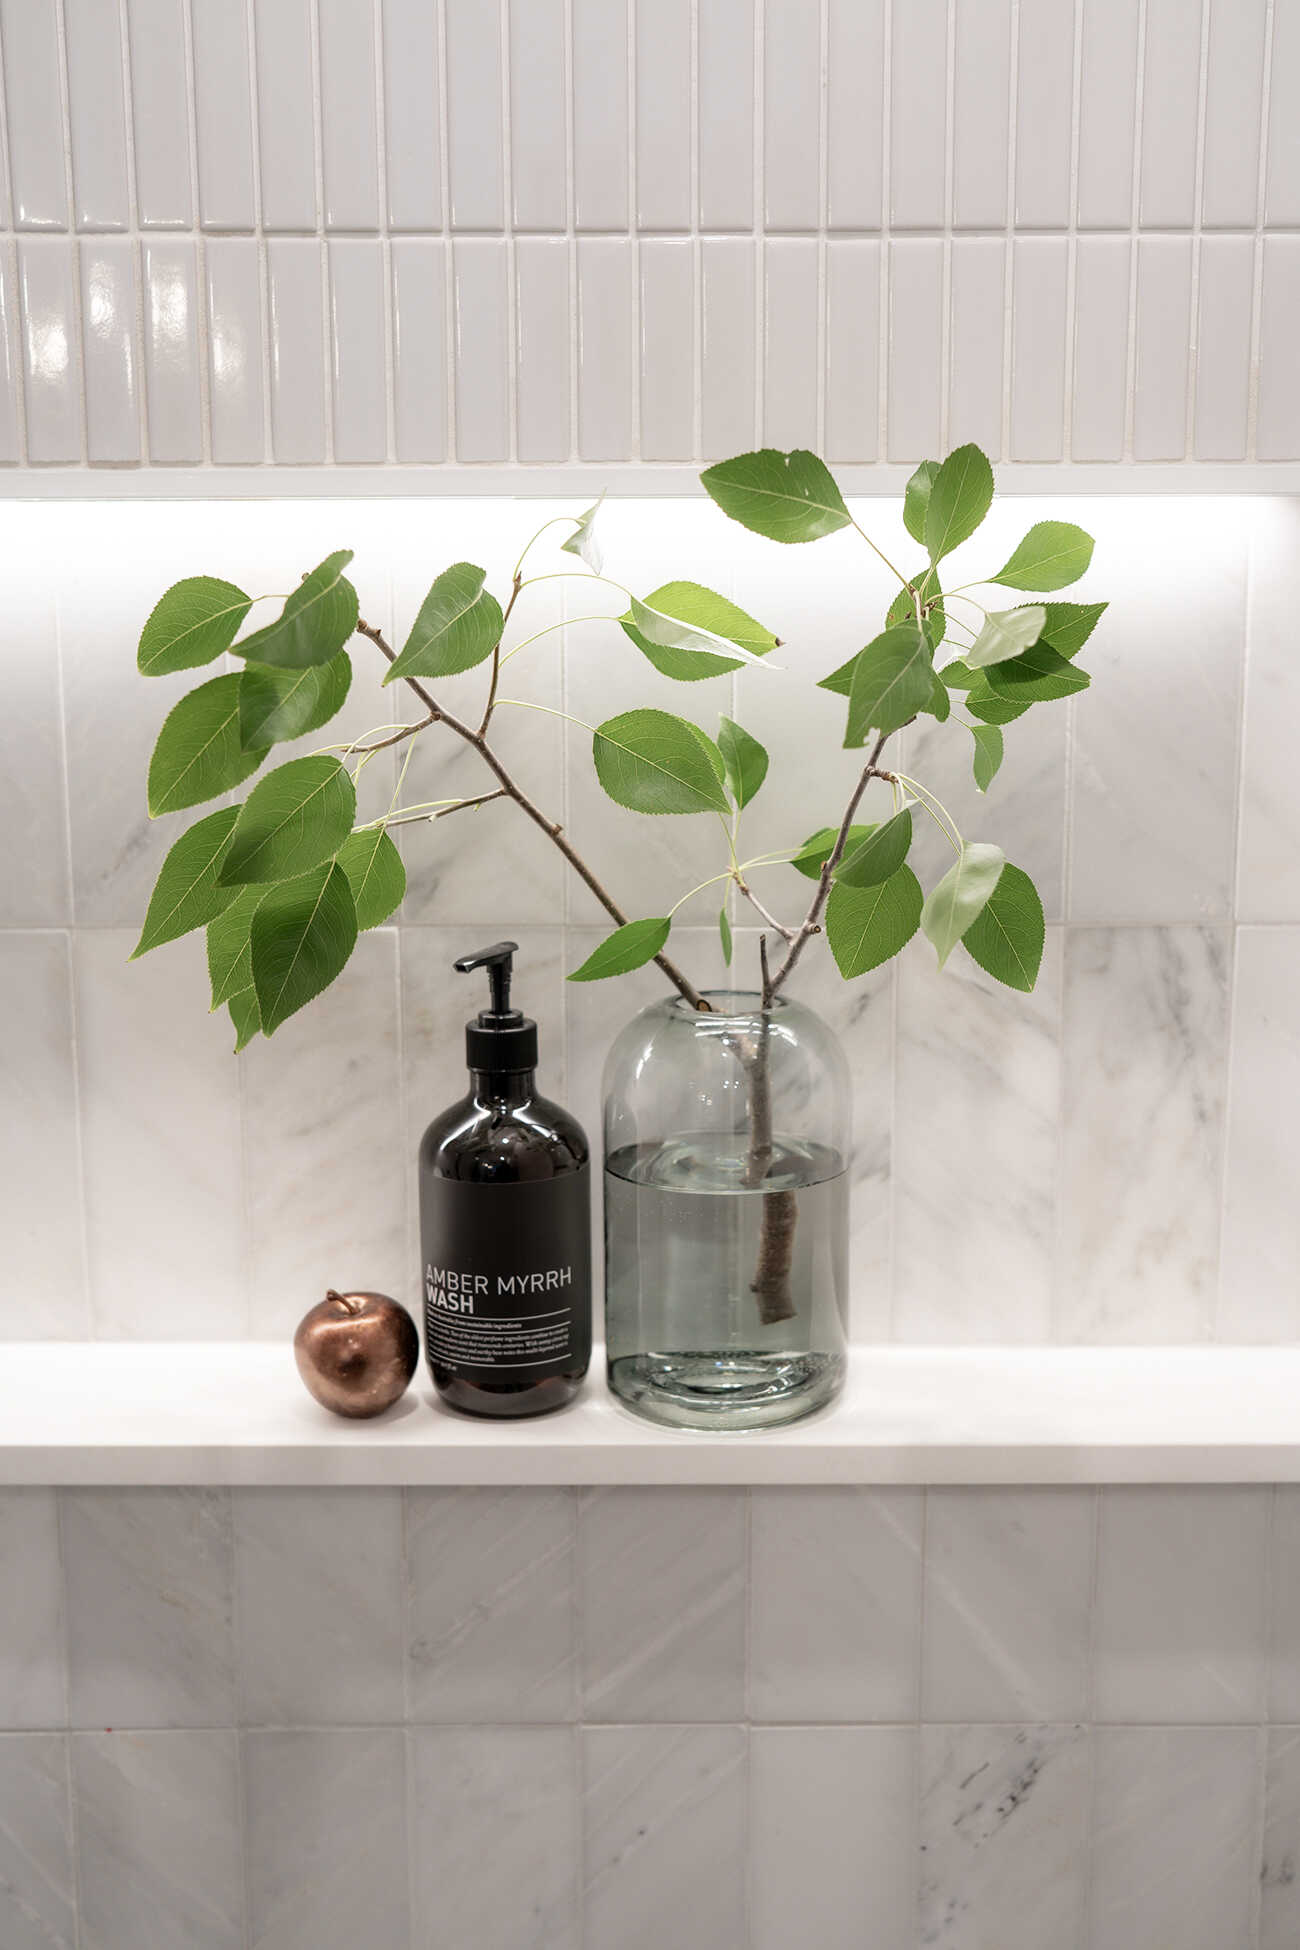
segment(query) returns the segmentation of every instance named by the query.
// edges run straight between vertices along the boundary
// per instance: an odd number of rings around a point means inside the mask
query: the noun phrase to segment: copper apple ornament
[[[381,1414],[406,1392],[419,1360],[419,1341],[415,1322],[404,1307],[384,1294],[365,1292],[342,1294],[330,1288],[324,1300],[308,1311],[295,1332],[294,1349],[298,1370],[308,1391],[323,1407],[348,1418],[367,1418]]]

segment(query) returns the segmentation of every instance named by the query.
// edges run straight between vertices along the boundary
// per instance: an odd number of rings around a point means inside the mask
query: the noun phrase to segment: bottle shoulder
[[[518,1182],[550,1179],[576,1171],[589,1161],[589,1145],[581,1126],[563,1107],[538,1094],[518,1103],[479,1100],[471,1093],[434,1118],[424,1133],[419,1150],[420,1170],[435,1177],[470,1182]]]

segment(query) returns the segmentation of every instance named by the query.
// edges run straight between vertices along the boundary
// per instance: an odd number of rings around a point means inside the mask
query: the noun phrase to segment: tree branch
[[[743,877],[736,877],[736,884],[739,891],[751,904],[767,926],[779,935],[788,945],[792,943],[795,937],[796,930],[779,921],[756,896]],[[762,949],[765,955],[765,943]]]
[[[803,922],[795,933],[784,958],[770,982],[770,992],[773,996],[779,991],[799,959],[808,939],[820,929],[821,915],[829,894],[833,873],[843,855],[854,816],[867,786],[873,777],[890,777],[878,769],[878,761],[890,734],[882,732],[877,739],[848,803],[833,846],[822,867],[813,899]]]

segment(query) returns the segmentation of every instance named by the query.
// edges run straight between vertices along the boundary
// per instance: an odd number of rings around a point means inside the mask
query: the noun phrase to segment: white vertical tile
[[[520,462],[567,461],[570,452],[571,370],[570,250],[567,237],[534,237],[518,239],[514,251],[516,286],[516,447]],[[689,443],[681,452],[690,453]]]
[[[1142,238],[1137,242],[1136,341],[1133,452],[1137,460],[1182,460],[1187,444],[1187,390],[1191,332],[1192,243],[1190,237]]]
[[[379,241],[332,239],[328,245],[332,354],[334,457],[339,462],[384,461],[387,454],[387,305],[383,248]]]
[[[231,9],[226,0],[190,0],[195,92],[195,133],[200,221],[204,228],[223,230],[253,230],[257,220],[253,170],[252,95],[252,62],[245,14]]]
[[[189,227],[193,221],[190,145],[183,0],[127,0],[132,100],[132,134],[138,219],[144,227]],[[293,72],[282,69],[277,81]]]
[[[263,366],[264,333],[259,244],[254,239],[208,239],[204,252],[206,282],[209,416],[212,460],[217,463],[261,462],[265,451]]]
[[[516,231],[563,231],[567,221],[565,8],[562,0],[509,0],[510,136],[513,225]]]
[[[755,444],[755,242],[748,238],[707,238],[701,241],[701,447],[704,458],[715,459],[747,450]]]
[[[1300,1885],[1297,1881],[1295,1866],[1300,1854],[1300,1728],[1288,1726],[1271,1729],[1268,1735],[1262,1860],[1260,1866],[1260,1901],[1259,1950],[1289,1950],[1300,1934]]]
[[[1283,6],[1274,8],[1271,57],[1269,122],[1266,134],[1266,173],[1263,217],[1268,225],[1300,224],[1300,122],[1292,111],[1300,84],[1300,17],[1293,8]]]
[[[504,222],[501,25],[499,7],[484,7],[479,0],[444,0],[447,72],[448,162],[451,224],[456,228],[470,230],[500,230]]]
[[[736,1490],[695,1488],[683,1490],[625,1489],[586,1492],[580,1506],[579,1611],[584,1623],[583,1712],[587,1720],[624,1721],[740,1720],[744,1713],[745,1576],[745,1497]]]
[[[13,246],[6,240],[0,247],[0,463],[15,463],[20,459],[22,450],[21,374],[18,347],[20,324]]]
[[[314,231],[318,222],[313,43],[309,0],[254,0],[259,159],[263,226],[270,231]]]
[[[679,231],[691,228],[692,0],[656,0],[655,6],[636,9],[635,91],[637,229],[641,231]]]
[[[1190,226],[1194,218],[1202,8],[1207,0],[1146,0],[1141,139],[1140,220],[1143,228],[1176,228]]]
[[[768,230],[816,230],[821,220],[820,137],[822,110],[822,64],[819,21],[802,0],[764,0],[764,152],[765,220]]]
[[[0,1927],[7,1950],[72,1950],[77,1941],[76,1880],[65,1740],[59,1735],[45,1733],[0,1737]]]
[[[1257,456],[1261,461],[1300,457],[1300,377],[1294,356],[1294,323],[1300,312],[1300,237],[1267,237],[1263,246],[1263,277],[1260,330]]]
[[[48,1488],[7,1488],[0,1492],[0,1567],[7,1599],[0,1617],[0,1715],[5,1729],[62,1726],[66,1717],[66,1677],[63,1667],[63,1603],[56,1491]]]
[[[510,453],[509,370],[511,360],[507,244],[503,239],[458,240],[453,254],[456,349],[455,386],[456,457],[461,462],[502,461]]]
[[[879,430],[879,341],[881,245],[875,240],[832,239],[826,245],[826,326],[824,388],[824,451],[829,461],[871,462],[877,458]]]
[[[1011,368],[1010,453],[1013,460],[1059,461],[1063,453],[1066,374],[1068,244],[1065,238],[1017,238],[1013,253],[1013,327]]]
[[[1017,78],[1015,220],[1020,227],[1060,227],[1068,223],[1070,215],[1073,115],[1073,70],[1076,6],[1085,0],[1037,0],[1033,6],[1020,8]]]
[[[994,460],[1002,456],[1004,329],[1006,310],[1006,245],[1002,238],[954,237],[950,250],[950,297],[948,448],[974,441]]]
[[[762,434],[764,444],[781,449],[818,447],[819,317],[818,270],[819,244],[813,239],[768,239],[764,246],[764,366]]]
[[[143,247],[145,377],[147,393],[150,458],[157,462],[193,462],[202,458],[202,425],[198,349],[198,297],[194,243],[150,240]]]
[[[5,102],[15,225],[23,229],[62,230],[68,226],[68,191],[65,156],[64,118],[60,87],[56,0],[1,0],[0,15],[5,67]]]
[[[75,222],[80,229],[124,230],[130,225],[123,83],[123,51],[118,10],[93,0],[64,0],[64,11]]]
[[[0,1318],[6,1338],[88,1338],[90,1325],[82,1235],[72,1001],[68,943],[62,933],[0,933],[0,980],[9,1027],[0,1056],[0,1077],[8,1112],[0,1142],[0,1211],[11,1274],[10,1299],[0,1303]]]
[[[1001,228],[1006,220],[1010,122],[1011,0],[960,0],[956,8],[953,59],[953,227],[960,230]],[[1021,78],[1021,115],[1024,111],[1025,81]]]
[[[1203,179],[1201,222],[1205,227],[1254,226],[1257,216],[1265,36],[1269,9],[1265,0],[1209,0],[1210,17],[1207,55]]]
[[[1084,1892],[1089,1812],[1089,1758],[1086,1728],[1048,1724],[924,1727],[920,1730],[921,1766],[919,1942],[949,1950],[996,1944],[998,1950],[1040,1950],[1041,1945],[1075,1945]]]
[[[1073,389],[1071,421],[1071,458],[1076,461],[1121,460],[1126,438],[1130,279],[1132,242],[1129,237],[1079,237],[1076,248]]]
[[[621,239],[583,239],[577,244],[579,360],[578,371],[578,453],[583,460],[628,459],[631,452],[631,269],[628,243]]]
[[[585,1847],[585,1944],[588,1950],[657,1950],[663,1940],[663,1891],[670,1888],[683,1946],[737,1945],[745,1941],[745,1734],[740,1726],[586,1728],[583,1735]]]
[[[74,245],[51,238],[21,238],[17,245],[22,318],[28,460],[36,463],[80,460],[82,442],[79,357],[76,321]]]
[[[203,1489],[89,1489],[63,1492],[61,1501],[69,1660],[69,1718],[71,1726],[84,1729],[229,1726],[234,1720],[233,1569],[230,1499],[227,1491]]]
[[[442,171],[440,138],[438,14],[427,0],[381,0],[384,73],[384,120],[388,225],[394,232],[439,229],[442,221]]]
[[[1289,731],[1300,705],[1300,673],[1292,653],[1296,607],[1300,594],[1300,503],[1288,496],[1255,503],[1252,512],[1244,738],[1242,749],[1240,826],[1236,910],[1239,922],[1300,921],[1300,861],[1292,838],[1300,821],[1300,770],[1294,763]]]
[[[82,931],[76,941],[78,1035],[92,1304],[98,1334],[126,1338],[157,1338],[164,1325],[168,1338],[225,1338],[244,1316],[238,1087],[228,1024],[203,1014],[206,970],[201,934],[128,965],[134,935],[114,930]],[[185,1277],[164,1299],[157,1290],[160,1264],[185,1268]],[[141,1089],[141,1078],[166,1079],[166,1088]]]
[[[85,413],[88,458],[93,462],[126,462],[140,459],[139,397],[136,345],[137,294],[136,289],[136,245],[131,239],[105,238],[82,241],[80,250],[82,344],[86,393]]]
[[[578,1760],[575,1734],[563,1728],[415,1728],[411,1737],[416,1934],[417,1950],[437,1950],[442,1943],[528,1945],[538,1950],[576,1950],[580,1939],[577,1908],[578,1825]]]
[[[628,75],[627,17],[625,8],[605,0],[571,0],[571,68],[573,173],[576,227],[581,230],[622,230],[628,225]],[[751,166],[748,153],[745,164],[747,174]]]
[[[914,1717],[918,1695],[921,1580],[922,1502],[919,1492],[834,1487],[813,1492],[803,1489],[765,1489],[752,1492],[750,1606],[751,1718],[757,1721],[899,1721]],[[812,1609],[804,1601],[810,1579],[820,1595]]]
[[[1270,1492],[1253,1487],[1126,1488],[1102,1493],[1093,1661],[1094,1706],[1097,1720],[1116,1722],[1240,1722],[1260,1719],[1264,1709],[1266,1629],[1265,1604]]]
[[[641,458],[648,460],[683,460],[694,453],[695,363],[695,243],[688,239],[643,240],[639,246],[640,292],[640,354]]]
[[[267,243],[272,450],[276,461],[292,463],[321,462],[325,456],[325,367],[320,244],[315,240],[273,239]]]
[[[826,75],[827,225],[832,230],[879,230],[883,213],[883,95],[885,68],[883,50],[885,0],[830,0],[827,17]]]
[[[1273,1493],[1274,1505],[1271,1539],[1269,1661],[1267,1711],[1269,1719],[1294,1725],[1300,1718],[1300,1492],[1295,1485],[1278,1485]]]
[[[375,230],[380,225],[376,115],[377,109],[374,0],[317,0],[319,41],[324,222],[328,230]]]
[[[1077,219],[1080,228],[1128,228],[1131,220],[1136,127],[1136,92],[1138,65],[1139,0],[1083,0],[1079,117]]]
[[[1064,1025],[1062,1230],[1058,1338],[1070,1342],[1183,1342],[1206,1337],[1216,1284],[1228,943],[1219,929],[1129,928],[1068,932]]]
[[[1133,1950],[1136,1945],[1176,1944],[1179,1950],[1219,1950],[1253,1943],[1252,1900],[1257,1873],[1261,1735],[1247,1727],[1124,1727],[1094,1732],[1094,1817],[1091,1853],[1088,1950]]]
[[[1202,239],[1199,278],[1199,319],[1196,343],[1196,375],[1194,451],[1197,460],[1245,460],[1247,448],[1255,249],[1253,237],[1208,237]]]
[[[890,207],[892,227],[898,229],[943,227],[946,214],[946,133],[948,0],[892,0]],[[916,112],[919,102],[927,105],[924,113]]]
[[[442,461],[447,450],[446,276],[445,247],[440,241],[397,239],[391,244],[394,424],[395,454],[398,461]]]
[[[309,1489],[254,1488],[233,1495],[241,1714],[243,1724],[292,1726],[399,1723],[404,1717],[402,1601],[402,1515],[400,1490],[335,1490],[322,1486]]]
[[[750,1847],[752,1950],[783,1950],[800,1941],[814,1942],[820,1950],[858,1950],[863,1943],[903,1945],[912,1940],[916,1874],[916,1733],[908,1727],[757,1728],[750,1737]]]
[[[237,1734],[231,1729],[150,1732],[136,1730],[76,1735],[70,1743],[76,1811],[82,1941],[103,1946],[154,1941],[184,1943],[188,1950],[241,1950],[245,1942],[240,1827]]]
[[[887,457],[890,461],[917,462],[923,458],[939,456],[942,438],[943,244],[934,241],[896,240],[889,245],[888,423]]]
[[[1230,1341],[1288,1341],[1300,1331],[1300,1213],[1295,1202],[1290,1164],[1300,1127],[1300,1042],[1293,1006],[1300,970],[1300,931],[1293,927],[1240,928],[1232,1000],[1232,1037],[1226,1124],[1226,1176],[1220,1294],[1216,1325],[1218,1337]]]
[[[704,230],[748,230],[753,220],[753,156],[755,0],[713,0],[697,12],[697,54],[699,225]]]

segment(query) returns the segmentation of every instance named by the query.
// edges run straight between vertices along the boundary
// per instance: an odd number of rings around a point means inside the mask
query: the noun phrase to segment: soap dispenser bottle
[[[591,1349],[591,1248],[589,1146],[581,1127],[566,1111],[537,1093],[538,1026],[510,1005],[514,942],[502,942],[454,962],[461,974],[487,969],[491,1005],[465,1026],[470,1092],[429,1124],[419,1148],[419,1174],[426,1351],[435,1386],[448,1406],[485,1417],[527,1417],[559,1408],[573,1398],[588,1367]]]

